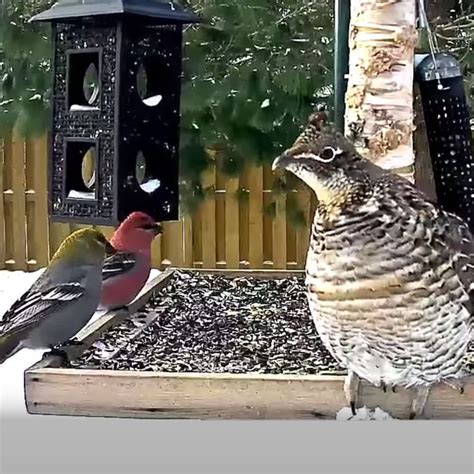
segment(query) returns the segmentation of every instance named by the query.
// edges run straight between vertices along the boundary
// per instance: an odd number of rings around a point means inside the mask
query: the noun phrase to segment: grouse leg
[[[356,416],[356,407],[358,399],[358,389],[360,384],[360,380],[357,374],[353,371],[349,370],[344,382],[344,391],[347,401],[350,406],[353,415]]]
[[[429,395],[430,389],[430,385],[424,385],[417,388],[417,392],[412,404],[410,416],[410,419],[421,416],[423,412]]]
[[[387,383],[385,381],[381,380],[380,384],[380,388],[384,391],[385,394],[387,391],[387,387],[388,389]],[[394,385],[390,385],[391,391],[394,393],[396,393],[396,386]]]

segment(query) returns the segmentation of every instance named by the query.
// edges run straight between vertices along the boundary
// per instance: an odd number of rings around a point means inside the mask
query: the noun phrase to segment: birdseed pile
[[[307,303],[303,278],[291,276],[284,279],[263,279],[251,277],[225,278],[220,275],[208,275],[195,272],[175,272],[166,287],[155,294],[144,308],[120,324],[109,330],[77,360],[71,363],[74,368],[175,372],[230,373],[303,374],[343,373],[343,369],[336,363],[323,346],[311,319]],[[469,365],[474,373],[474,346]],[[158,316],[150,325],[146,325],[154,315]]]

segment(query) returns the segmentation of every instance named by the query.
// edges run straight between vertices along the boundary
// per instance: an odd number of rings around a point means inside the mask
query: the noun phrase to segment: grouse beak
[[[288,165],[293,161],[293,157],[289,154],[283,153],[283,154],[274,159],[274,160],[272,164],[272,171],[275,171],[279,169],[283,169],[281,170],[287,169]]]

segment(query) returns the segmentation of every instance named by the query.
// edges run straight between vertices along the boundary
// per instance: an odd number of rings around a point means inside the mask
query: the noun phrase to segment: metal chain
[[[435,75],[438,82],[438,89],[444,89],[444,87],[441,83],[440,78],[438,64],[436,57],[436,53],[439,53],[439,46],[438,41],[436,36],[433,32],[429,23],[425,8],[425,0],[418,0],[419,13],[420,19],[420,26],[426,29],[429,47],[429,52],[431,56],[436,70]]]

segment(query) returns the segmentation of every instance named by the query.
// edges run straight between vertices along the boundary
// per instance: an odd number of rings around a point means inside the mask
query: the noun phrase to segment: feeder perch
[[[463,77],[459,63],[453,56],[445,53],[438,53],[433,56],[429,54],[423,54],[415,55],[415,78],[419,84],[425,120],[434,178],[439,204],[446,210],[454,213],[466,220],[472,230],[474,230],[474,164],[471,155],[469,113],[463,82]]]
[[[139,210],[148,213],[158,221],[176,220],[178,216],[178,170],[180,87],[182,64],[182,24],[198,22],[196,16],[170,1],[128,0],[96,1],[60,0],[49,9],[33,17],[32,21],[51,22],[54,47],[53,71],[54,75],[52,107],[52,133],[49,162],[49,215],[52,220],[90,224],[115,225],[126,217],[130,212]]]

